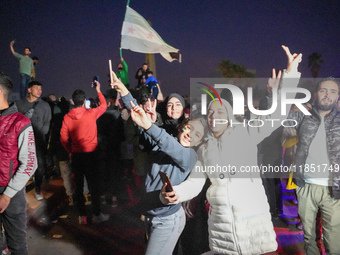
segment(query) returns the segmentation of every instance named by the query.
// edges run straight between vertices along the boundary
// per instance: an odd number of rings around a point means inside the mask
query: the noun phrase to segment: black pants
[[[75,191],[75,195],[77,206],[78,211],[81,216],[86,216],[86,212],[85,201],[83,194],[84,180],[84,175],[87,181],[91,196],[93,214],[97,216],[101,213],[100,206],[100,173],[98,167],[97,161],[96,152],[90,152],[88,153],[72,153],[72,169],[74,173],[76,187]]]
[[[27,255],[28,253],[27,247],[26,230],[26,192],[24,188],[18,192],[11,200],[8,206],[4,212],[0,216],[0,226],[2,225],[5,230],[5,235],[7,243],[7,246],[12,255]],[[0,239],[2,239],[2,235],[0,235]]]

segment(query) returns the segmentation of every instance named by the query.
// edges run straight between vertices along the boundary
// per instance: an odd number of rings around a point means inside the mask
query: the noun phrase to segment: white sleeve
[[[179,201],[177,202],[184,202],[190,200],[198,195],[201,191],[204,185],[206,180],[206,175],[199,169],[203,169],[200,166],[201,164],[198,160],[195,166],[191,171],[190,175],[188,177],[185,181],[178,185],[173,187],[174,190],[179,197]]]
[[[4,192],[8,197],[12,197],[19,191],[24,187],[30,178],[34,173],[37,167],[37,162],[36,155],[34,134],[32,126],[28,126],[21,132],[18,138],[18,156],[19,166],[17,170],[14,175],[13,175]]]

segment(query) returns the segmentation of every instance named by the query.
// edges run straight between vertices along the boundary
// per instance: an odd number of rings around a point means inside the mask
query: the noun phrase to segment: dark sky
[[[164,94],[172,92],[189,93],[190,77],[210,77],[222,60],[227,59],[243,65],[249,69],[255,69],[258,77],[268,77],[272,68],[285,68],[286,58],[280,44],[288,45],[293,52],[302,52],[304,56],[300,69],[303,77],[311,77],[306,58],[313,52],[318,52],[323,56],[324,62],[319,76],[340,76],[340,1],[335,0],[259,1],[226,0],[205,1],[131,0],[130,7],[152,22],[154,28],[167,43],[181,50],[183,63],[173,62],[169,63],[158,54],[156,58],[157,68],[157,77],[161,82]],[[75,89],[84,89],[90,98],[95,96],[94,90],[89,88],[93,75],[99,75],[105,91],[107,85],[108,59],[112,59],[114,68],[119,61],[120,34],[125,12],[126,1],[86,1],[28,1],[7,0],[1,1],[0,14],[0,69],[8,74],[13,79],[17,93],[19,85],[18,62],[11,54],[9,44],[11,40],[16,39],[14,49],[21,54],[25,45],[32,48],[32,56],[37,55],[40,60],[37,66],[37,80],[43,83],[43,96],[53,92],[58,96],[64,95],[69,97]],[[129,75],[132,86],[136,84],[134,77],[136,70],[145,60],[144,54],[123,50],[123,55],[129,66]]]

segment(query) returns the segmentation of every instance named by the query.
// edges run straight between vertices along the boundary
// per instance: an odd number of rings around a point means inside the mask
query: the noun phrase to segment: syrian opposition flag
[[[163,40],[158,34],[141,15],[128,6],[127,7],[125,17],[122,28],[121,35],[121,49],[128,49],[135,52],[144,53],[160,53],[164,58],[170,62],[174,60],[179,60],[181,63],[181,56],[178,52],[179,50],[167,44]]]

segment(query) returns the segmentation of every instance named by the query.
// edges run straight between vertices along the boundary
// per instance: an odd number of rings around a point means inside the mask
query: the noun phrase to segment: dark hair
[[[31,48],[30,47],[26,47],[23,49],[28,49],[31,53]]]
[[[38,60],[40,59],[36,56],[34,56],[33,55],[32,60]]]
[[[117,98],[117,91],[114,89],[110,89],[106,91],[106,95],[111,99],[116,100]]]
[[[143,63],[142,66],[145,65],[147,65],[147,63]]]
[[[149,70],[145,73],[148,75],[149,74],[153,75],[153,72],[150,70]]]
[[[0,72],[0,87],[2,90],[5,98],[8,99],[8,95],[10,94],[13,88],[13,83],[9,76],[2,72]]]
[[[84,91],[77,89],[79,90],[75,90],[72,95],[72,99],[75,105],[75,107],[81,107],[83,105],[86,98],[86,95]]]
[[[330,76],[330,77],[325,78],[323,79],[318,83],[317,83],[315,91],[317,92],[319,88],[322,83],[327,81],[331,81],[337,84],[338,88],[338,91],[340,91],[340,85],[339,81],[335,78]]]
[[[139,105],[140,104],[144,105],[147,101],[148,103],[148,100],[149,98],[152,103],[155,99],[152,95],[146,94],[145,93],[139,101]]]
[[[41,86],[43,85],[39,82],[37,81],[32,81],[26,86],[29,88],[33,87],[34,85]]]
[[[190,119],[188,118],[186,118],[179,124],[178,129],[178,134],[181,133],[183,128],[189,123]]]

